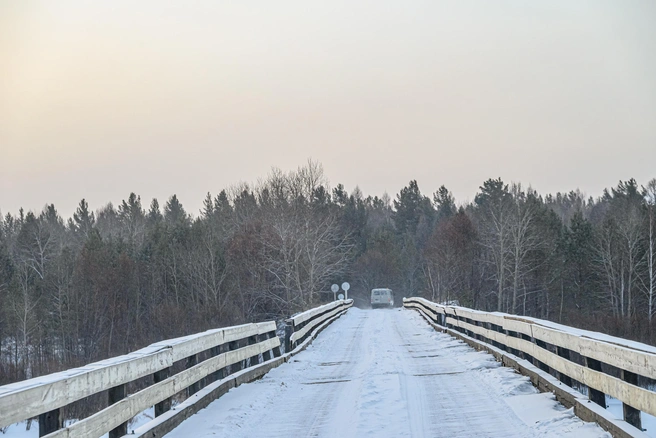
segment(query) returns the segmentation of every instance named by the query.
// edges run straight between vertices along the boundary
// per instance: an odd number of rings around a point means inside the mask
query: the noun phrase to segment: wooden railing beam
[[[159,342],[133,353],[60,373],[40,382],[31,381],[0,387],[0,427],[35,416],[39,416],[39,436],[99,436],[109,433],[110,438],[121,437],[127,434],[129,420],[150,406],[154,406],[156,418],[171,410],[172,396],[185,389],[189,398],[203,386],[224,377],[227,366],[232,373],[243,369],[247,363],[253,366],[272,359],[281,357],[281,344],[276,334],[275,322],[271,321],[264,323],[243,325],[212,330],[194,335]],[[298,316],[299,326],[303,332],[296,335],[305,339],[312,335],[317,327],[324,327],[342,314],[352,305],[351,301],[321,306]],[[103,391],[107,392],[108,404],[107,408],[63,428],[62,408],[70,404]],[[149,377],[152,384],[128,396],[128,384]],[[184,370],[174,375],[172,365],[183,361]],[[18,406],[22,399],[24,406]],[[297,339],[293,343],[304,342]]]

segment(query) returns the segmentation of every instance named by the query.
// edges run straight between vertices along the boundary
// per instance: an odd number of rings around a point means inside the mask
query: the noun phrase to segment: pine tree
[[[189,221],[189,217],[186,212],[182,205],[179,201],[176,195],[174,193],[167,202],[164,211],[164,218],[167,224],[172,225],[186,225]]]
[[[159,203],[157,199],[153,198],[150,205],[149,211],[147,217],[148,224],[150,228],[152,228],[159,224],[163,219],[160,209]]]
[[[398,235],[402,235],[406,234],[415,237],[419,228],[420,223],[424,223],[428,230],[432,231],[432,225],[434,216],[434,212],[430,200],[421,194],[416,180],[412,180],[407,187],[404,187],[399,193],[393,203],[395,212],[393,218]]]
[[[212,218],[214,215],[215,211],[214,202],[210,193],[211,192],[208,192],[203,202],[203,207],[201,210],[201,216],[204,220],[208,220]]]
[[[457,210],[454,197],[443,184],[433,195],[433,200],[435,205],[436,213],[436,221],[439,222],[445,219],[451,218],[456,214]]]
[[[95,218],[93,212],[90,212],[86,200],[82,199],[72,217],[68,222],[68,227],[76,237],[77,244],[80,245],[84,243],[88,237],[95,224]]]

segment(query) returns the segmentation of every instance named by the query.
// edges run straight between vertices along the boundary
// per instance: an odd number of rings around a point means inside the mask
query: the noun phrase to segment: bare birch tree
[[[523,191],[520,183],[512,183],[511,190],[513,202],[513,207],[511,211],[509,225],[512,277],[512,303],[510,309],[511,313],[517,313],[517,301],[521,282],[523,277],[534,268],[527,265],[528,255],[539,248],[542,242],[536,232],[534,225],[539,206],[539,202],[535,193],[529,188],[528,194]]]
[[[656,178],[650,180],[644,190],[645,195],[644,197],[647,209],[648,232],[647,239],[647,280],[646,285],[648,300],[648,320],[651,328],[654,311],[654,291],[656,280],[656,274],[654,270],[655,240],[656,239],[654,230],[655,226],[656,216],[655,212],[656,206]]]
[[[494,180],[490,179],[483,184],[480,193],[476,195],[475,202],[478,209],[480,242],[486,253],[488,262],[493,264],[497,289],[497,311],[508,310],[504,293],[506,282],[506,277],[511,257],[511,243],[512,201],[512,197],[507,186],[500,179]]]

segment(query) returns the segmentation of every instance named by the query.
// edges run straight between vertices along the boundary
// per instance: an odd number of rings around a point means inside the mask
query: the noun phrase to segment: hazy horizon
[[[461,203],[471,200],[488,177],[519,182],[544,194],[576,190],[595,197],[621,180],[634,178],[642,185],[656,176],[656,3],[649,1],[542,1],[527,3],[516,0],[443,2],[339,1],[316,5],[298,1],[240,3],[200,1],[188,4],[165,1],[93,3],[71,1],[0,2],[0,74],[0,212],[15,214],[20,207],[36,211],[53,202],[63,217],[70,217],[83,197],[94,211],[111,201],[115,205],[134,191],[146,207],[154,196],[162,204],[175,192],[189,213],[197,215],[206,193],[265,177],[273,166],[289,172],[312,158],[322,164],[332,187],[342,182],[350,193],[357,185],[365,195],[394,195],[414,178],[427,196],[444,184]]]

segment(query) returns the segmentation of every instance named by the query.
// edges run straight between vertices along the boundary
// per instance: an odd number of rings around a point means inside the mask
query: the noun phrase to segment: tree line
[[[533,189],[491,178],[483,183],[472,202],[459,204],[444,185],[427,197],[413,180],[394,197],[364,196],[357,187],[349,194],[341,183],[331,189],[320,164],[312,162],[288,173],[275,169],[255,185],[240,184],[206,197],[199,215],[191,216],[174,194],[161,206],[156,198],[146,205],[133,192],[116,207],[110,203],[92,213],[83,199],[70,219],[63,219],[52,204],[37,212],[8,213],[0,218],[0,385],[132,351],[152,342],[221,326],[284,317],[332,299],[331,284],[347,280],[353,285],[350,294],[363,305],[373,287],[391,287],[399,303],[402,296],[423,296],[436,302],[453,302],[483,310],[496,310],[538,317],[653,343],[655,226],[656,178],[641,186],[634,180],[623,181],[594,199],[575,191],[542,196]]]

